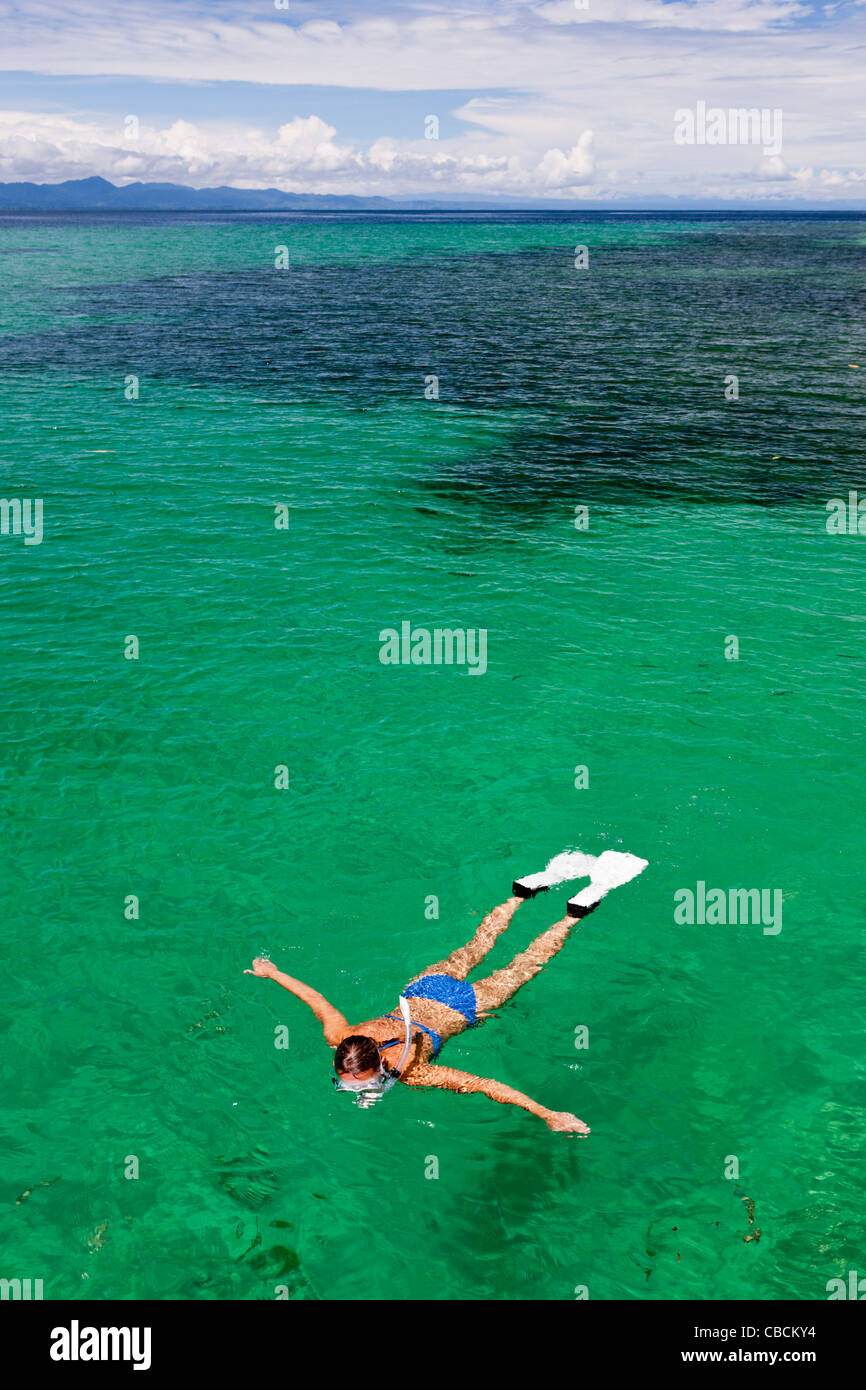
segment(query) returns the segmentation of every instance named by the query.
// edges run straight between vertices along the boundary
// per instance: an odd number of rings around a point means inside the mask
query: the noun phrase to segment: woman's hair
[[[379,1068],[380,1060],[378,1048],[374,1040],[363,1035],[354,1035],[343,1039],[336,1049],[333,1065],[338,1073],[356,1073]]]

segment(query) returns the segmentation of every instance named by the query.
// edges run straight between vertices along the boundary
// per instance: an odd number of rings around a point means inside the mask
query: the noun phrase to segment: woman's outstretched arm
[[[482,1078],[465,1072],[442,1066],[419,1063],[409,1068],[402,1078],[405,1084],[419,1087],[434,1086],[462,1093],[481,1093],[500,1103],[516,1105],[543,1119],[551,1130],[583,1134],[590,1132],[588,1127],[572,1113],[551,1111],[515,1089],[495,1080]]]
[[[344,1016],[321,994],[302,982],[282,972],[269,959],[257,958],[252,963],[252,969],[243,971],[244,973],[272,979],[309,1006],[318,1020],[322,1023],[325,1039],[330,1046],[337,1046],[344,1036],[350,1032],[350,1026]]]

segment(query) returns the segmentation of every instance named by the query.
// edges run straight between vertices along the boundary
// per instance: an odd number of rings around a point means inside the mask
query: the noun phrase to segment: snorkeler
[[[333,1084],[336,1090],[354,1093],[360,1106],[370,1106],[398,1082],[415,1087],[438,1087],[462,1093],[481,1093],[500,1103],[516,1105],[541,1118],[554,1131],[588,1134],[590,1129],[572,1113],[553,1111],[506,1084],[434,1063],[445,1041],[490,1016],[543,967],[563,946],[575,921],[593,910],[609,890],[637,876],[648,863],[630,854],[608,851],[598,857],[570,851],[553,858],[544,872],[515,881],[511,897],[484,917],[471,941],[411,980],[400,997],[400,1014],[381,1015],[353,1026],[319,992],[280,971],[269,959],[257,958],[245,973],[272,979],[309,1006],[322,1025],[326,1042],[335,1050]],[[558,884],[589,875],[591,884],[569,901],[567,915],[540,935],[508,965],[472,985],[465,978],[483,960],[525,899]],[[402,1032],[395,1028],[395,1020],[402,1021]]]

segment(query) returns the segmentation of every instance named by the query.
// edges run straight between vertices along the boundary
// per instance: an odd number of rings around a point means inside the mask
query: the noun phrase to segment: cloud
[[[77,120],[67,116],[0,111],[0,178],[6,181],[32,180],[53,182],[99,174],[115,182],[172,181],[205,188],[227,184],[248,188],[274,186],[287,191],[402,194],[454,190],[532,194],[566,189],[592,180],[591,132],[584,132],[568,154],[557,148],[546,151],[538,161],[482,147],[455,148],[455,142],[377,140],[365,151],[336,141],[337,130],[316,115],[296,117],[271,133],[252,127],[222,123],[206,125],[179,120],[162,129],[151,125]]]
[[[199,187],[279,188],[285,191],[346,194],[378,194],[395,198],[436,196],[593,199],[627,207],[630,199],[650,196],[654,182],[644,167],[619,168],[610,162],[599,169],[592,130],[583,131],[573,145],[515,152],[482,132],[472,133],[466,141],[400,141],[382,137],[365,150],[340,141],[335,128],[316,115],[295,118],[272,130],[230,123],[207,124],[178,120],[162,128],[141,123],[131,136],[120,122],[0,111],[0,180],[54,182],[99,174],[120,185],[135,181],[174,182]],[[807,197],[816,202],[863,197],[866,174],[850,168],[792,166],[779,155],[754,162],[755,148],[747,146],[732,151],[745,164],[711,169],[706,161],[699,171],[680,170],[676,183],[667,183],[665,193],[691,199],[749,199],[770,205],[780,197]]]
[[[612,38],[620,49],[668,58],[670,38],[689,41],[688,54],[694,58],[693,32],[713,32],[734,41],[742,31],[775,38],[778,29],[809,10],[796,0],[589,0],[589,9],[577,11],[569,0],[538,4],[525,0],[441,5],[427,11],[408,3],[377,15],[370,0],[342,20],[312,14],[315,7],[292,0],[292,10],[279,12],[261,3],[199,3],[195,0],[155,0],[110,11],[105,0],[29,0],[26,7],[0,0],[5,69],[49,74],[124,75],[153,79],[235,81],[353,86],[392,91],[523,87],[528,89],[584,81],[598,56],[609,53]]]
[[[586,131],[581,137],[578,143],[565,154],[560,148],[553,148],[547,151],[538,168],[537,174],[547,188],[569,189],[590,182],[594,171],[594,162],[592,154],[592,131]]]
[[[769,181],[788,180],[794,177],[785,161],[779,155],[773,155],[766,158],[761,162],[756,170],[756,177],[762,180]]]
[[[7,112],[0,119],[0,177],[54,181],[96,172],[117,181],[152,180],[398,196],[502,193],[528,196],[615,198],[627,206],[629,195],[732,196],[771,200],[807,188],[798,171],[810,171],[809,193],[817,199],[862,197],[866,160],[860,55],[866,38],[865,8],[841,4],[838,17],[816,17],[798,0],[594,0],[583,11],[570,0],[320,0],[292,0],[289,12],[260,0],[159,0],[114,11],[105,0],[28,0],[26,8],[0,0],[5,68],[51,75],[125,76],[130,112],[157,89],[165,114],[141,123],[137,141],[124,136],[121,120],[87,110],[85,90],[75,111],[56,116],[50,76],[44,80],[50,97],[30,112]],[[317,100],[293,106],[291,87],[439,94],[424,110],[459,121],[459,132],[437,141],[410,138],[385,122],[360,142],[344,119],[329,125]],[[701,100],[716,108],[773,108],[784,112],[784,159],[755,167],[756,149],[675,146],[672,114]],[[225,87],[225,121],[195,119],[196,93],[230,82],[273,85],[287,104],[284,124],[265,128],[231,120],[232,87]],[[450,113],[443,92],[461,92]]]
[[[677,0],[586,0],[580,9],[573,0],[554,0],[534,7],[537,15],[553,24],[626,23],[636,27],[666,28],[722,32],[759,32],[788,24],[795,19],[810,13],[809,7],[798,0],[702,0],[698,3],[681,3]]]

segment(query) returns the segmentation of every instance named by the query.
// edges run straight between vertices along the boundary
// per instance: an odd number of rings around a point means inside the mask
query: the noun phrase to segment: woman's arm
[[[309,1006],[318,1020],[322,1023],[325,1039],[330,1046],[337,1046],[343,1037],[350,1032],[350,1026],[344,1016],[326,1000],[324,996],[310,987],[282,972],[269,959],[257,958],[253,961],[251,970],[245,970],[244,973],[272,979]]]
[[[515,1089],[495,1080],[483,1078],[447,1067],[422,1063],[411,1067],[402,1078],[405,1084],[412,1086],[435,1086],[461,1093],[481,1093],[500,1103],[516,1105],[543,1119],[551,1130],[587,1134],[591,1131],[581,1120],[568,1112],[551,1111]]]

